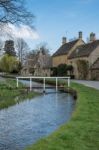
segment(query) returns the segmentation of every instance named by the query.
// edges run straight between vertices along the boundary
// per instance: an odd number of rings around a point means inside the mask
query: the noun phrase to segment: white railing
[[[35,77],[33,76],[29,77],[25,77],[19,76],[21,77],[16,77],[17,81],[17,89],[19,86],[19,79],[30,79],[30,92],[32,89],[32,79],[43,79],[43,90],[45,93],[46,85],[46,81],[45,83],[46,80],[44,79],[55,79],[56,81],[56,93],[58,90],[58,79],[67,79],[68,81],[68,89],[70,86],[70,77]]]

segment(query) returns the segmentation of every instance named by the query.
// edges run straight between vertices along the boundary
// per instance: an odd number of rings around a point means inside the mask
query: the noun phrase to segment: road
[[[72,80],[72,82],[79,83],[89,87],[92,87],[96,89],[99,89],[99,81],[92,81],[80,80]]]

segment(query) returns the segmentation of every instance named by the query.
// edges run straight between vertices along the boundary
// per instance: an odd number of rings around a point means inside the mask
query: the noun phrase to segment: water
[[[25,101],[8,108],[9,109],[4,109],[0,111],[0,150],[22,150],[33,143],[34,143],[39,139],[48,135],[54,131],[61,125],[68,121],[69,120],[74,109],[75,103],[75,102],[70,94],[62,93],[55,93],[55,90],[53,89],[48,89],[47,92],[51,93],[49,94],[45,94],[37,97],[32,100],[28,100],[28,99]]]

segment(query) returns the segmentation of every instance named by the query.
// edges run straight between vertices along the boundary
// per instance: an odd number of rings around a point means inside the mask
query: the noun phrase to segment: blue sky
[[[74,37],[77,37],[78,35],[78,31],[82,31],[83,32],[83,36],[85,40],[89,36],[90,32],[95,32],[98,39],[99,37],[99,0],[27,0],[27,7],[36,17],[34,21],[34,25],[39,35],[39,39],[34,40],[29,42],[33,48],[39,43],[42,42],[47,42],[50,49],[51,49],[51,53],[55,52],[60,45],[61,45],[61,38],[64,36],[66,36],[68,40]]]

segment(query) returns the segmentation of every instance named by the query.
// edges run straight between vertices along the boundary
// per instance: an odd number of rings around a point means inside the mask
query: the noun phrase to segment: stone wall
[[[34,74],[34,76],[43,76],[41,77],[51,76],[51,69],[48,69],[36,68]]]
[[[88,59],[88,57],[80,57],[82,58],[77,58],[71,59],[69,60],[69,64],[71,64],[73,66],[74,70],[74,75],[76,79],[80,79],[78,70],[77,65],[77,61],[80,60],[85,60],[89,62]]]
[[[91,70],[91,80],[99,80],[99,69],[94,69],[96,70]]]
[[[67,64],[68,60],[67,62],[67,55],[62,55],[60,56],[56,56],[52,58],[52,66],[55,67],[56,67],[60,64]]]
[[[95,61],[99,58],[99,45],[90,55],[88,59],[90,63],[90,65],[93,65]]]

